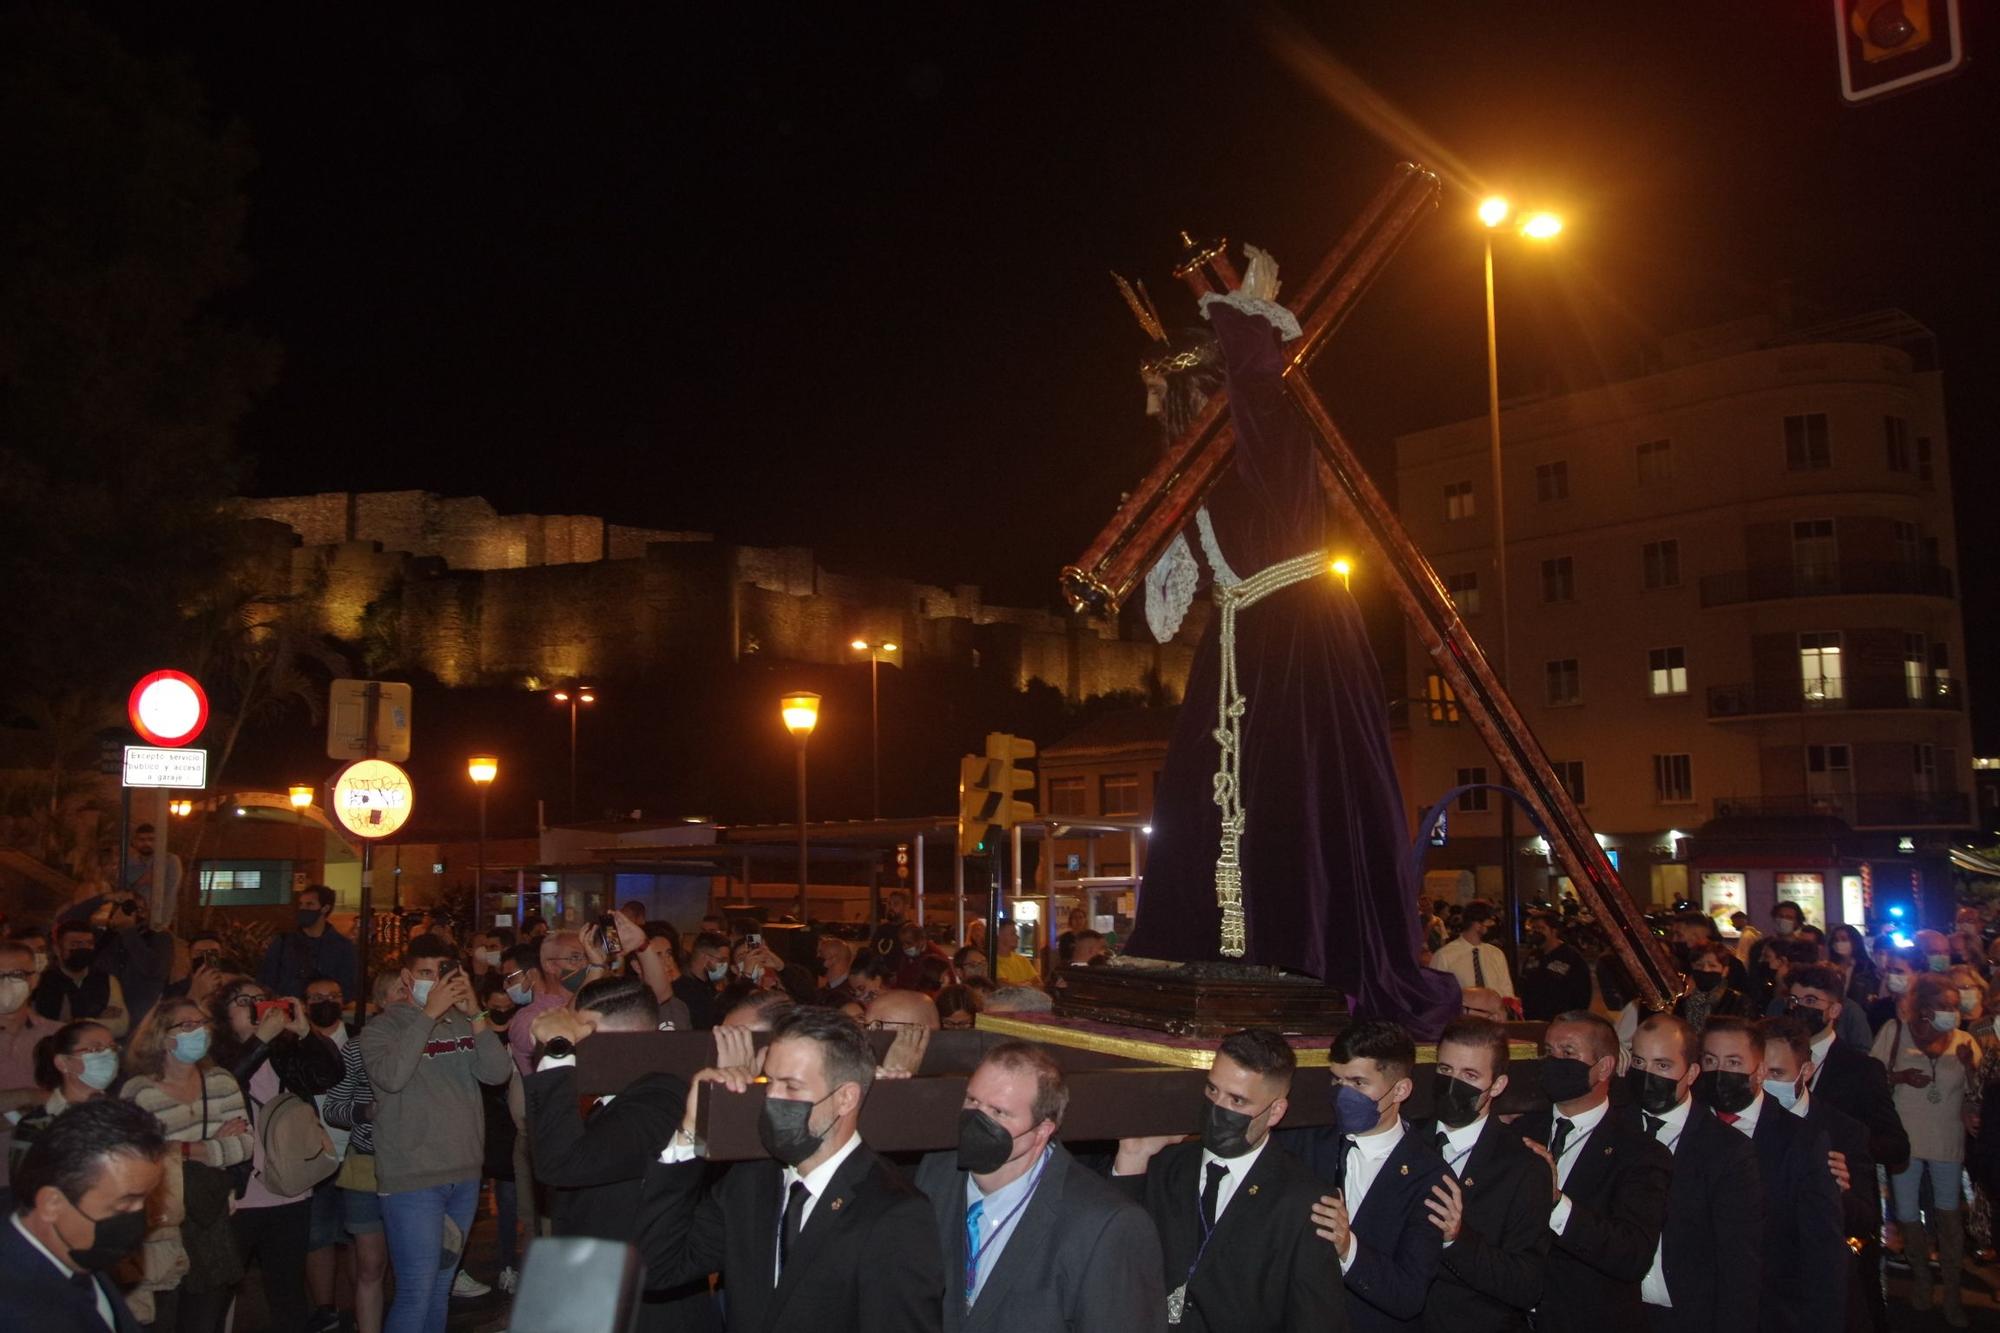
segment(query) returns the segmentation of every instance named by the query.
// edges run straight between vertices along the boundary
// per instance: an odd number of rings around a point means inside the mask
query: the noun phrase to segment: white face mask
[[[1767,1077],[1763,1083],[1763,1090],[1787,1110],[1795,1110],[1801,1095],[1800,1083],[1794,1081],[1781,1081]]]
[[[1959,1025],[1960,1014],[1954,1010],[1941,1010],[1934,1013],[1929,1023],[1934,1031],[1947,1032],[1955,1030]]]
[[[478,961],[488,966],[498,966],[501,960],[501,953],[497,950],[485,950],[477,952]]]
[[[83,1066],[78,1076],[81,1082],[92,1088],[102,1091],[108,1088],[115,1081],[119,1068],[119,1054],[116,1048],[86,1053],[81,1057]]]
[[[1790,918],[1780,918],[1775,923],[1776,933],[1782,936],[1789,936],[1795,933],[1799,924]]]
[[[436,982],[432,979],[420,978],[412,982],[410,987],[411,1001],[420,1008],[425,1006]]]
[[[0,983],[0,1014],[12,1014],[18,1012],[27,1002],[29,995],[29,986],[26,980],[10,979]]]
[[[1885,986],[1889,993],[1900,996],[1908,991],[1911,979],[1908,973],[1890,973],[1885,978]]]

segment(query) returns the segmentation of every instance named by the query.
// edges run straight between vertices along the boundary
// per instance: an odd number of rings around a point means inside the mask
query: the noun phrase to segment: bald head
[[[864,1022],[923,1027],[935,1030],[941,1027],[935,1004],[928,996],[915,990],[883,990],[869,1002],[864,1012]]]
[[[1483,987],[1471,987],[1463,989],[1461,997],[1461,1011],[1464,1015],[1480,1017],[1499,1022],[1507,1022],[1508,1016],[1502,998],[1495,990]]]

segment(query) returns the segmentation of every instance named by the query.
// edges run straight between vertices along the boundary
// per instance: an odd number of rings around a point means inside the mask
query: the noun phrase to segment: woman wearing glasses
[[[49,1094],[44,1105],[23,1115],[17,1124],[9,1150],[9,1172],[17,1170],[28,1150],[47,1124],[70,1107],[103,1095],[116,1079],[119,1071],[119,1055],[116,1042],[108,1028],[88,1020],[68,1024],[38,1041],[34,1054],[35,1085]]]
[[[220,1333],[244,1270],[228,1211],[234,1187],[228,1170],[249,1162],[254,1148],[244,1095],[235,1078],[211,1061],[212,1026],[199,1006],[185,1001],[163,1001],[140,1026],[129,1051],[130,1077],[121,1095],[157,1116],[169,1143],[167,1181],[180,1169],[179,1207],[151,1217],[145,1245],[145,1279],[129,1299],[137,1315],[150,1301],[154,1326],[186,1333]]]

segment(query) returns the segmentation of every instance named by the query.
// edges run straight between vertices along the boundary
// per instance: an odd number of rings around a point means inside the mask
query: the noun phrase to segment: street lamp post
[[[1495,573],[1496,673],[1503,690],[1509,691],[1509,595],[1499,396],[1493,244],[1493,235],[1513,214],[1508,200],[1495,195],[1481,202],[1476,213],[1484,226],[1484,279],[1488,398],[1489,454]],[[1509,939],[1518,952],[1520,930],[1517,873],[1513,851],[1515,810],[1513,797],[1503,795],[1500,824],[1502,897]],[[1536,240],[1550,240],[1562,230],[1562,222],[1553,213],[1537,212],[1522,220],[1517,230],[1522,236]]]
[[[483,915],[483,901],[487,827],[487,795],[490,787],[497,776],[498,764],[497,757],[485,754],[471,756],[467,762],[468,774],[475,785],[479,799],[479,827],[476,866],[477,879],[474,896],[474,912],[476,916]]]
[[[296,833],[295,838],[295,867],[303,862],[305,812],[313,802],[316,789],[306,784],[294,784],[288,788],[289,801],[295,812]]]
[[[799,692],[786,695],[781,699],[781,717],[796,742],[797,852],[798,919],[802,926],[808,923],[807,761],[807,742],[816,725],[820,701],[818,693]]]
[[[857,638],[851,642],[851,648],[858,653],[865,652],[869,656],[871,687],[871,818],[880,820],[879,683],[879,666],[882,658],[900,652],[900,646],[894,642],[874,642]]]
[[[597,693],[592,686],[578,685],[571,688],[555,691],[553,695],[554,702],[568,705],[570,729],[570,791],[569,812],[572,819],[577,818],[578,790],[578,724],[579,706],[592,704],[596,701]]]

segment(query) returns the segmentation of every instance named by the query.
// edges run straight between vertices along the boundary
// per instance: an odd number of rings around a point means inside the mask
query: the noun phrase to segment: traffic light
[[[1964,62],[1958,0],[1835,0],[1835,13],[1843,99],[1851,104],[1873,99],[1955,71]]]
[[[1021,822],[1035,818],[1034,803],[1016,798],[1015,792],[1035,790],[1035,774],[1017,766],[1018,762],[1035,757],[1034,742],[1002,733],[988,733],[985,757],[966,756],[962,759],[959,788],[958,843],[960,856],[971,856],[981,850],[989,829],[1009,830]]]

